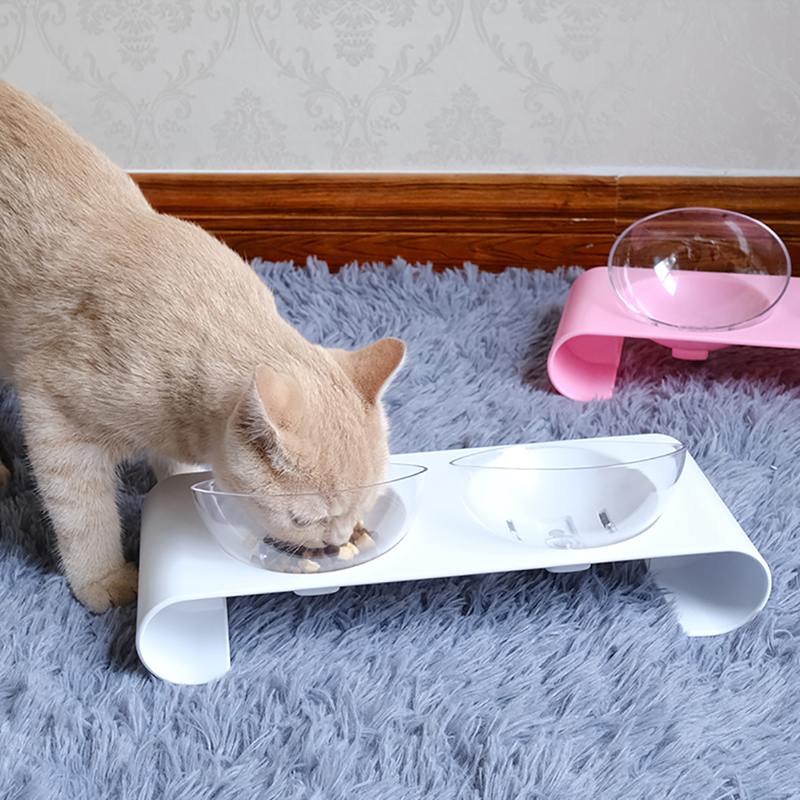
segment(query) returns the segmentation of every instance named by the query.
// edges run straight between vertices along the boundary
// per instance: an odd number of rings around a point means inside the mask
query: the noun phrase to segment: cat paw
[[[138,581],[138,571],[134,565],[127,562],[99,580],[88,583],[74,588],[74,594],[81,603],[94,613],[101,613],[113,606],[129,605],[136,598]]]

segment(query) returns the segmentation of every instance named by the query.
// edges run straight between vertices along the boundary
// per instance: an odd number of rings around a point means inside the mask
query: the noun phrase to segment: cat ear
[[[287,441],[298,427],[303,408],[303,398],[299,384],[292,376],[278,372],[265,365],[259,365],[255,370],[251,383],[236,409],[236,425],[250,443],[264,456],[274,459],[282,450]]]
[[[288,374],[280,373],[265,365],[260,365],[255,369],[253,387],[268,419],[272,425],[283,431],[293,431],[298,427],[303,411],[303,397],[300,385],[294,377]]]
[[[406,350],[404,342],[395,338],[386,338],[377,341],[361,349],[355,351],[333,350],[332,354],[348,375],[365,400],[370,403],[377,402],[404,361]]]

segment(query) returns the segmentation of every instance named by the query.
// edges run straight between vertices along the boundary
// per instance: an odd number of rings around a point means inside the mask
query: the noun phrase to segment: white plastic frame
[[[398,455],[396,460],[428,466],[416,519],[406,537],[390,551],[376,559],[348,569],[305,575],[271,572],[235,560],[220,548],[197,516],[189,487],[208,475],[196,473],[177,475],[157,485],[146,498],[142,516],[139,589],[136,644],[141,661],[154,675],[178,684],[201,684],[222,676],[231,668],[226,597],[293,591],[301,595],[327,594],[348,586],[544,568],[555,572],[578,570],[597,563],[645,560],[656,583],[669,593],[679,623],[689,636],[722,635],[748,622],[764,607],[771,590],[771,575],[768,566],[690,455],[661,519],[647,531],[629,540],[598,548],[570,550],[528,549],[484,531],[465,511],[450,460],[489,447]],[[618,439],[675,441],[669,437],[651,434]]]

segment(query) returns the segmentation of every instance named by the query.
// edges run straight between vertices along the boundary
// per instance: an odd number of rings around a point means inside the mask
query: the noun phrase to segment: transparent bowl
[[[783,242],[768,226],[746,215],[717,208],[692,207],[667,210],[644,218],[630,225],[617,239],[608,258],[608,273],[615,292],[629,310],[653,323],[689,330],[720,330],[741,327],[761,320],[778,302],[788,287],[791,274],[791,259]]]
[[[676,440],[641,440],[607,439],[586,442],[522,445],[496,448],[461,457],[451,462],[453,467],[463,471],[465,482],[463,497],[468,512],[486,530],[498,536],[540,548],[573,549],[604,546],[629,539],[645,531],[661,516],[666,502],[684,467],[686,448]]]
[[[377,498],[362,516],[363,527],[359,525],[350,542],[341,548],[329,547],[324,550],[293,547],[275,541],[252,499],[252,495],[231,493],[217,489],[213,479],[195,484],[192,489],[195,505],[208,530],[225,551],[239,560],[271,571],[297,573],[312,573],[339,570],[369,561],[387,552],[404,537],[411,525],[417,506],[416,502],[426,468],[416,465],[392,463],[388,468],[385,482],[373,485]],[[359,487],[336,493],[344,495],[369,487]]]

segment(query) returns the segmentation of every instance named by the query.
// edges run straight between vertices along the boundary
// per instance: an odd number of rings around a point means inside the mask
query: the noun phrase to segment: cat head
[[[389,454],[387,425],[380,398],[405,358],[405,344],[390,337],[357,351],[316,349],[313,364],[297,365],[290,374],[265,365],[257,366],[250,383],[227,422],[221,448],[211,467],[221,488],[250,495],[249,500],[273,538],[292,545],[312,548],[344,544],[351,536],[354,526],[378,495],[374,484],[383,480]]]

